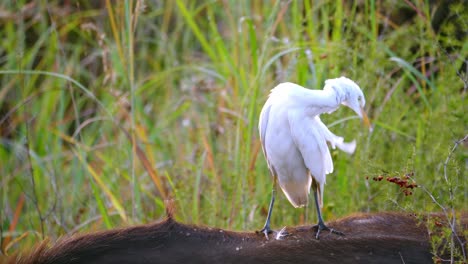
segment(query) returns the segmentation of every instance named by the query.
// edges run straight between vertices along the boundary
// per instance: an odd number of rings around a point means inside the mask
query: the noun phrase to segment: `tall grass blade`
[[[88,171],[96,182],[99,187],[110,200],[112,204],[117,211],[124,222],[128,222],[128,218],[125,211],[123,207],[119,201],[112,192],[107,186],[105,182],[101,177],[83,158],[78,152],[74,150],[74,153],[85,167],[86,167]]]
[[[217,61],[216,54],[211,45],[206,39],[202,32],[202,31],[198,26],[194,19],[193,15],[187,8],[185,4],[182,0],[176,0],[177,5],[183,16],[186,22],[192,30],[196,37],[200,43],[203,49],[207,54],[209,58],[213,61]]]

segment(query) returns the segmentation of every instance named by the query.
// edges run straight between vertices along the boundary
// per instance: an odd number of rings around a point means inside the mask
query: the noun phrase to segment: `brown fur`
[[[50,248],[45,241],[30,253],[10,258],[10,263],[35,263],[39,264],[54,263],[222,263],[301,263],[305,262],[316,263],[432,263],[432,258],[428,232],[425,224],[419,224],[415,217],[409,214],[397,213],[379,213],[377,214],[357,214],[327,224],[347,234],[343,237],[323,232],[319,241],[315,239],[315,231],[307,227],[288,228],[289,235],[282,240],[275,240],[271,234],[269,241],[263,235],[252,232],[233,232],[220,229],[180,224],[170,217],[159,223],[137,226],[63,238]],[[467,230],[466,214],[461,230]]]

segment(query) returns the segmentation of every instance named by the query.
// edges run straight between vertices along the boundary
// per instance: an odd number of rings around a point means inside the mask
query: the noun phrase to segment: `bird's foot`
[[[289,235],[290,234],[286,231],[286,227],[283,228],[279,231],[272,230],[269,226],[265,226],[262,230],[255,232],[258,233],[263,233],[265,236],[266,240],[269,240],[269,234],[275,234],[275,239],[277,240],[281,240],[285,237]]]
[[[340,236],[344,236],[345,235],[344,233],[339,231],[332,228],[327,227],[323,222],[319,222],[319,224],[313,226],[312,228],[317,228],[316,238],[318,241],[321,231],[329,231],[329,232]]]
[[[262,233],[264,234],[267,240],[269,240],[268,235],[272,233],[273,233],[273,231],[270,227],[269,225],[265,225],[260,231],[256,231],[257,234]]]

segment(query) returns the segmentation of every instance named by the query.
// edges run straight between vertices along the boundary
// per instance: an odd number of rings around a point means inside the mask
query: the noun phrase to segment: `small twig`
[[[454,220],[450,219],[449,213],[448,213],[446,208],[436,200],[436,199],[429,191],[424,185],[419,184],[418,186],[423,189],[423,191],[427,193],[435,204],[441,208],[443,212],[449,226],[451,230],[452,236],[452,241],[451,246],[452,244],[451,253],[451,259],[452,259],[451,263],[453,263],[453,251],[454,243],[453,238],[455,237],[458,241],[461,246],[464,259],[466,259],[466,255],[463,242],[456,233],[456,226],[455,217],[453,214],[453,219]]]
[[[39,218],[40,222],[41,234],[43,240],[45,237],[45,233],[44,218],[41,211],[39,204],[38,194],[37,193],[35,180],[34,175],[34,170],[31,158],[29,139],[30,138],[29,131],[29,122],[28,119],[25,123],[26,129],[25,128],[26,138],[26,143],[25,141],[26,148],[26,155],[29,165],[29,174],[31,179],[32,191],[33,192],[32,197],[32,201],[37,211]]]
[[[68,230],[67,234],[73,234],[77,232],[82,228],[90,224],[91,223],[99,220],[102,219],[102,215],[99,215],[92,217],[86,220],[80,224],[74,227],[69,231]],[[107,214],[110,216],[118,215],[120,213],[116,212],[111,212]]]
[[[468,88],[468,80],[466,72],[463,75],[457,68],[455,71],[457,75],[462,81],[464,84],[464,90],[465,92]],[[436,42],[436,43],[440,50],[442,50],[449,60],[450,60],[451,64],[452,65],[456,65],[452,57],[447,51],[446,49],[441,46],[439,42]],[[465,138],[466,140],[466,137]],[[463,142],[463,139],[462,140]]]
[[[289,0],[283,3],[282,4],[281,10],[278,12],[277,17],[271,29],[271,34],[273,35],[275,31],[277,26],[282,19],[287,10],[289,5],[291,2],[291,0]]]
[[[45,233],[44,219],[42,213],[40,209],[38,196],[36,188],[36,185],[34,177],[34,170],[31,158],[31,149],[29,141],[30,139],[30,132],[28,114],[27,108],[25,106],[24,117],[26,130],[25,128],[25,145],[27,162],[30,164],[29,171],[29,175],[30,175],[33,194],[33,198],[32,201],[37,211],[40,221],[41,233],[43,240]],[[25,84],[25,79],[23,73],[23,64],[22,66],[23,58],[22,51],[18,55],[19,66],[20,86],[23,96]],[[22,50],[20,46],[19,50]]]
[[[423,191],[427,193],[434,203],[441,208],[451,230],[451,257],[450,262],[454,263],[455,237],[456,238],[461,247],[462,254],[464,259],[466,260],[466,254],[463,241],[459,237],[456,232],[456,219],[455,208],[452,206],[450,209],[450,215],[449,213],[446,207],[445,207],[440,203],[437,200],[424,185],[419,184]],[[449,186],[449,197],[451,203],[454,199],[454,197],[451,183],[447,175],[447,166],[453,154],[459,145],[468,140],[468,133],[463,139],[456,141],[454,145],[446,159],[444,163],[444,178],[446,182]],[[410,176],[409,179],[413,180]]]
[[[468,140],[468,133],[463,139],[456,141],[452,149],[447,157],[445,162],[444,163],[444,176],[445,180],[449,186],[452,186],[451,185],[448,179],[447,172],[447,167],[448,163],[451,158],[451,157],[460,144]],[[453,198],[453,193],[451,188],[450,187],[450,192],[451,198]]]
[[[459,145],[465,141],[468,140],[468,133],[463,139],[456,141],[448,156],[444,163],[444,178],[449,187],[449,197],[451,204],[454,199],[453,189],[452,184],[449,180],[447,174],[447,166],[453,154]],[[466,253],[463,244],[458,236],[457,236],[455,228],[456,228],[456,220],[455,209],[452,205],[451,210],[452,219],[448,219],[451,221],[452,234],[451,235],[451,263],[453,263],[454,247],[454,237],[458,237],[457,238],[461,246],[464,259],[466,259]]]
[[[427,19],[425,14],[410,1],[408,0],[404,0],[407,4],[409,6],[423,19],[425,20]]]

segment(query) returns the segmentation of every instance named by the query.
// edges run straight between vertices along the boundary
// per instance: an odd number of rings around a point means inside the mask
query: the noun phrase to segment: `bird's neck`
[[[345,101],[348,96],[347,94],[347,90],[342,87],[333,86],[326,84],[324,88],[324,90],[328,95],[329,96],[335,100],[336,100],[338,106],[344,101]]]
[[[342,101],[341,97],[337,96],[336,92],[332,89],[333,90],[326,89],[328,90],[311,90],[307,93],[300,99],[306,106],[306,114],[309,116],[315,116],[319,115],[323,113],[330,113],[334,111],[338,108]]]

